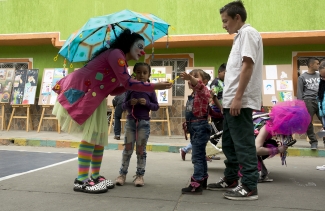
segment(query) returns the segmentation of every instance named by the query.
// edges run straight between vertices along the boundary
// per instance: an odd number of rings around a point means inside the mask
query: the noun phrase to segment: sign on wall
[[[15,70],[14,68],[8,68],[6,69],[0,69],[0,103],[9,103],[12,89],[13,82],[14,78]]]
[[[54,105],[56,101],[57,97],[57,93],[55,93],[52,89],[58,81],[64,77],[68,74],[68,69],[66,68],[45,68],[43,74],[42,82],[41,85],[41,89],[39,98],[38,105]]]
[[[153,83],[163,82],[168,81],[173,79],[172,76],[172,66],[152,66],[151,69],[151,73],[150,82]],[[168,89],[164,90],[155,90],[157,97],[157,101],[160,106],[171,106],[172,104],[172,89]]]
[[[20,104],[25,104],[23,105],[30,104],[34,104],[37,87],[38,75],[39,70],[37,69],[26,69],[22,70],[16,70],[14,80],[10,103],[11,105]]]

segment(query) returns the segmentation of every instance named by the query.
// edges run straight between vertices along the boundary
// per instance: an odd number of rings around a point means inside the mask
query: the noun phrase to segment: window
[[[30,69],[28,68],[29,64],[26,62],[27,63],[21,62],[16,62],[18,63],[13,62],[9,62],[7,63],[0,63],[0,68],[14,68],[15,70],[24,69]]]
[[[189,66],[188,65],[188,59],[153,59],[155,60],[151,60],[150,65],[153,66],[172,66],[173,68],[172,79],[175,79],[178,75],[179,77],[180,73],[185,71],[185,67]],[[184,80],[180,79],[175,80],[175,82],[172,89],[173,95],[174,96],[184,96]]]
[[[4,59],[0,58],[0,68],[14,68],[15,70],[24,69],[32,69],[32,58],[22,59],[16,58],[18,59]]]

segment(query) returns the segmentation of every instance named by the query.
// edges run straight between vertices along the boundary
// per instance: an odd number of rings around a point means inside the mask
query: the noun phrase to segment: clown
[[[53,113],[58,119],[63,130],[69,131],[73,133],[81,135],[81,141],[78,152],[78,175],[74,182],[73,190],[76,191],[90,193],[103,193],[114,186],[113,182],[107,179],[99,174],[104,150],[104,146],[108,144],[107,99],[107,95],[118,95],[128,90],[132,90],[142,92],[152,92],[157,89],[162,90],[171,88],[173,84],[165,82],[153,84],[132,79],[128,72],[128,66],[127,61],[133,60],[137,61],[144,53],[144,38],[140,35],[136,33],[132,33],[129,29],[125,29],[116,39],[108,41],[106,46],[95,53],[90,61],[83,67],[69,74],[63,78],[54,86],[53,91],[58,94],[57,101],[54,106]]]

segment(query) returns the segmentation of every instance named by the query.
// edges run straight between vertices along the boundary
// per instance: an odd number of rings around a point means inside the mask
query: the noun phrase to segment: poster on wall
[[[292,80],[278,80],[276,81],[277,85],[277,90],[285,90],[292,91],[293,89],[293,85]]]
[[[151,73],[150,82],[153,83],[164,82],[172,79],[172,67],[166,67],[162,66],[162,67],[157,66],[155,67],[151,67]],[[164,90],[156,90],[157,100],[158,104],[161,106],[167,106],[172,105],[172,89],[168,89]]]
[[[266,75],[266,79],[276,79],[278,78],[277,67],[276,65],[266,65],[265,68]]]
[[[24,105],[33,104],[35,103],[35,99],[37,87],[38,75],[39,70],[37,69],[26,69],[22,70],[16,70],[14,78],[12,93],[11,95],[10,102],[11,105],[21,104]]]
[[[278,102],[289,101],[294,99],[293,93],[293,83],[292,66],[290,65],[267,65],[263,66],[263,93],[262,91],[263,106],[272,106],[278,103]]]
[[[274,80],[263,80],[264,92],[264,94],[275,94],[275,87]]]
[[[64,77],[68,74],[68,69],[66,68],[45,68],[43,72],[43,76],[41,86],[40,94],[39,98],[38,105],[54,105],[56,101],[57,97],[57,95],[52,89],[58,81]]]
[[[210,85],[215,78],[214,75],[215,68],[213,67],[186,67],[185,70],[188,74],[189,73],[194,69],[201,69],[210,75],[210,80],[207,85],[207,88],[210,89]],[[189,87],[187,81],[185,81],[184,88],[184,105],[185,107],[188,99],[188,97],[192,92]]]
[[[13,82],[15,70],[14,68],[9,68],[5,69],[0,69],[0,103],[9,103],[12,89]]]

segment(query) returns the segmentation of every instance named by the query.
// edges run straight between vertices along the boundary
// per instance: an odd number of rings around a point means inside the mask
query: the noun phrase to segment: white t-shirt
[[[223,99],[223,108],[230,108],[233,99],[234,99],[239,83],[240,76],[242,65],[243,57],[250,57],[254,63],[252,75],[250,80],[243,95],[242,100],[242,108],[249,108],[257,110],[261,110],[262,82],[263,54],[263,44],[262,39],[259,32],[248,24],[244,24],[240,29],[234,39],[233,45],[228,59],[227,64],[224,82]]]

